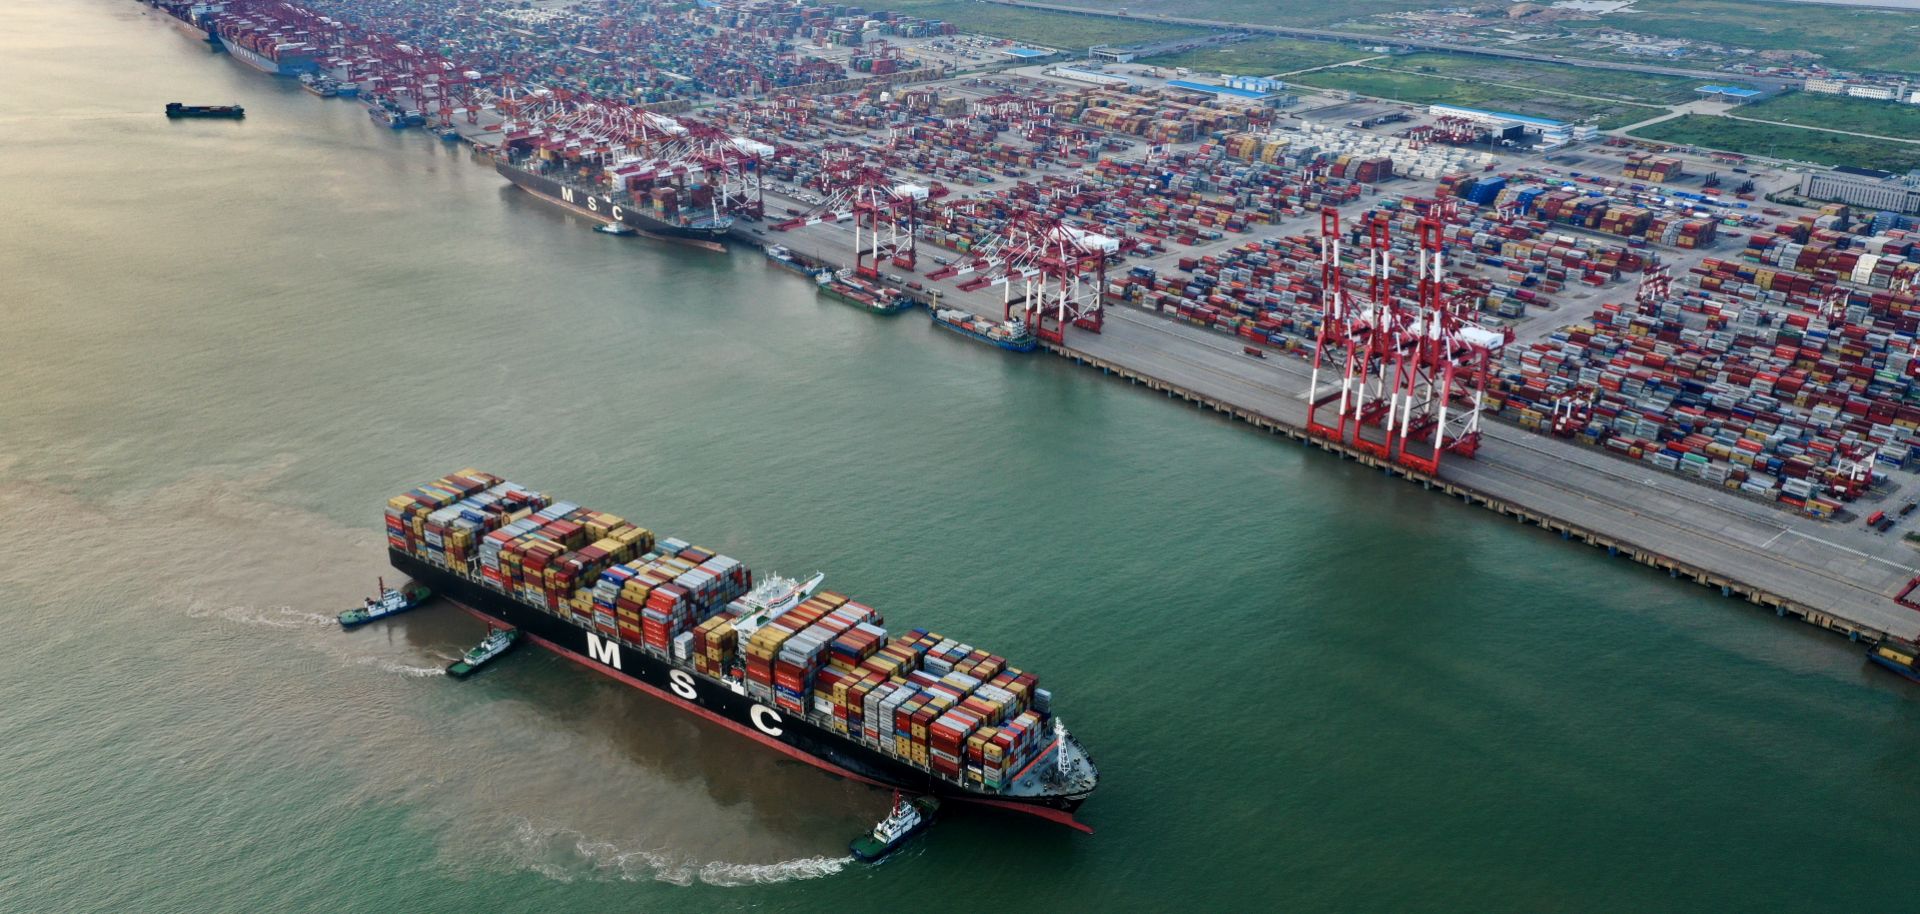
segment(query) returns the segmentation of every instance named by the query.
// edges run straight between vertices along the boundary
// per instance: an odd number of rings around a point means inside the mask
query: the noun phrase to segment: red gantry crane
[[[1471,458],[1481,442],[1480,419],[1494,362],[1508,340],[1507,334],[1477,326],[1477,307],[1468,291],[1452,281],[1445,267],[1443,224],[1430,216],[1419,222],[1415,285],[1410,296],[1395,274],[1390,224],[1382,214],[1369,221],[1366,234],[1367,277],[1358,296],[1344,278],[1339,214],[1330,208],[1321,213],[1322,307],[1308,394],[1308,432],[1384,460],[1430,474],[1437,474],[1443,455],[1450,452]],[[1323,372],[1340,371],[1340,384],[1327,390],[1320,387]]]

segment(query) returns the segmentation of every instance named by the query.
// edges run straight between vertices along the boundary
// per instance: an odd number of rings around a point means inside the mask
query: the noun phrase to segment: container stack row
[[[846,77],[848,68],[828,55],[793,54],[794,44],[828,35],[838,20],[823,9],[791,2],[747,7],[703,4],[676,8],[647,4],[545,5],[535,8],[494,7],[482,10],[421,0],[308,0],[308,6],[351,27],[341,33],[379,35],[384,41],[437,53],[481,74],[512,74],[526,83],[637,104],[652,104],[707,93],[727,98]],[[866,34],[863,18],[855,34]]]
[[[1054,100],[1051,108],[1056,117],[1079,122],[1105,131],[1144,138],[1150,143],[1165,144],[1190,142],[1215,133],[1244,131],[1248,124],[1247,109],[1225,106],[1215,101],[1199,101],[1196,96],[1135,87],[1126,89],[1108,88],[1089,88],[1076,90]]]
[[[1555,333],[1550,340],[1509,350],[1504,403],[1521,425],[1546,431],[1558,397],[1576,389],[1593,391],[1592,417],[1577,433],[1586,443],[1767,500],[1778,500],[1814,516],[1829,517],[1859,491],[1848,484],[1848,469],[1870,454],[1882,470],[1906,465],[1920,413],[1910,373],[1913,335],[1836,332],[1808,314],[1775,314],[1760,308],[1727,310],[1705,298],[1690,296],[1662,304],[1654,314],[1634,313],[1618,306],[1602,307],[1586,322]]]
[[[1638,243],[1654,243],[1683,249],[1704,248],[1714,244],[1720,219],[1707,214],[1695,215],[1688,201],[1628,192],[1624,197],[1607,190],[1573,185],[1510,180],[1507,176],[1471,176],[1453,173],[1440,181],[1440,193],[1484,207],[1631,239]]]
[[[1332,164],[1344,159],[1363,162],[1385,160],[1385,164],[1370,165],[1371,176],[1345,175],[1354,179],[1372,182],[1398,175],[1425,180],[1436,180],[1449,173],[1486,170],[1499,161],[1489,153],[1415,142],[1368,131],[1357,131],[1325,124],[1300,121],[1296,127],[1277,127],[1266,132],[1239,134],[1225,138],[1227,153],[1237,159],[1301,166],[1318,160]]]
[[[1643,152],[1628,153],[1625,161],[1624,176],[1630,179],[1659,183],[1671,182],[1684,174],[1683,162],[1677,158],[1655,155]]]

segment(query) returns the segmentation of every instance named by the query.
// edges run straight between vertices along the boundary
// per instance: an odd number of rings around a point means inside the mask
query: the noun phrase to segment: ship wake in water
[[[524,867],[558,881],[569,882],[582,878],[616,881],[652,881],[684,886],[699,884],[724,887],[774,884],[827,877],[839,873],[853,860],[849,857],[811,856],[769,863],[706,861],[661,850],[623,849],[610,841],[599,840],[564,826],[541,826],[525,819],[514,824],[513,840]]]
[[[195,619],[216,619],[239,624],[284,629],[292,629],[313,626],[337,626],[337,621],[331,617],[286,606],[267,608],[244,605],[223,606],[207,604],[194,606],[187,611],[187,617]]]
[[[412,678],[428,678],[446,675],[444,668],[416,666],[395,661],[389,658],[379,657],[367,657],[355,662],[356,667],[375,667],[384,672],[396,674]]]

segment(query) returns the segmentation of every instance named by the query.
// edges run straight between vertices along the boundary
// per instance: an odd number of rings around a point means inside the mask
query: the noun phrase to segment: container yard
[[[1723,162],[1673,151],[1531,142],[1523,128],[1492,130],[1446,113],[1324,95],[1236,97],[1094,62],[1025,64],[1011,51],[983,64],[952,49],[1012,45],[958,34],[946,23],[849,6],[737,1],[658,9],[636,2],[506,9],[489,3],[231,1],[190,6],[152,0],[188,32],[215,35],[256,69],[322,78],[393,121],[460,137],[512,182],[591,220],[770,257],[825,281],[822,292],[883,314],[923,303],[938,327],[1018,353],[1039,348],[1248,421],[1861,639],[1920,636],[1920,616],[1896,601],[1920,570],[1885,506],[1915,497],[1909,440],[1920,424],[1912,394],[1914,227],[1888,214],[1773,206],[1758,197],[1792,182],[1776,172],[1723,188]],[[653,622],[694,635],[706,618],[666,616]]]

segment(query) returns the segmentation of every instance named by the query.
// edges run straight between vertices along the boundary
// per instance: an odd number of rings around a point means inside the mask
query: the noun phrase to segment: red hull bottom
[[[670,703],[797,760],[837,776],[872,786],[892,790],[888,786],[796,749],[777,740],[771,739],[747,727],[616,670],[590,662],[574,653],[532,633],[522,631],[524,635],[534,643],[580,666],[608,676],[640,690],[653,697]],[[957,798],[965,802],[1001,808],[1036,816],[1092,835],[1092,828],[1075,820],[1071,812],[997,800]],[[449,602],[479,619],[491,623],[499,622],[495,617],[453,600]]]

